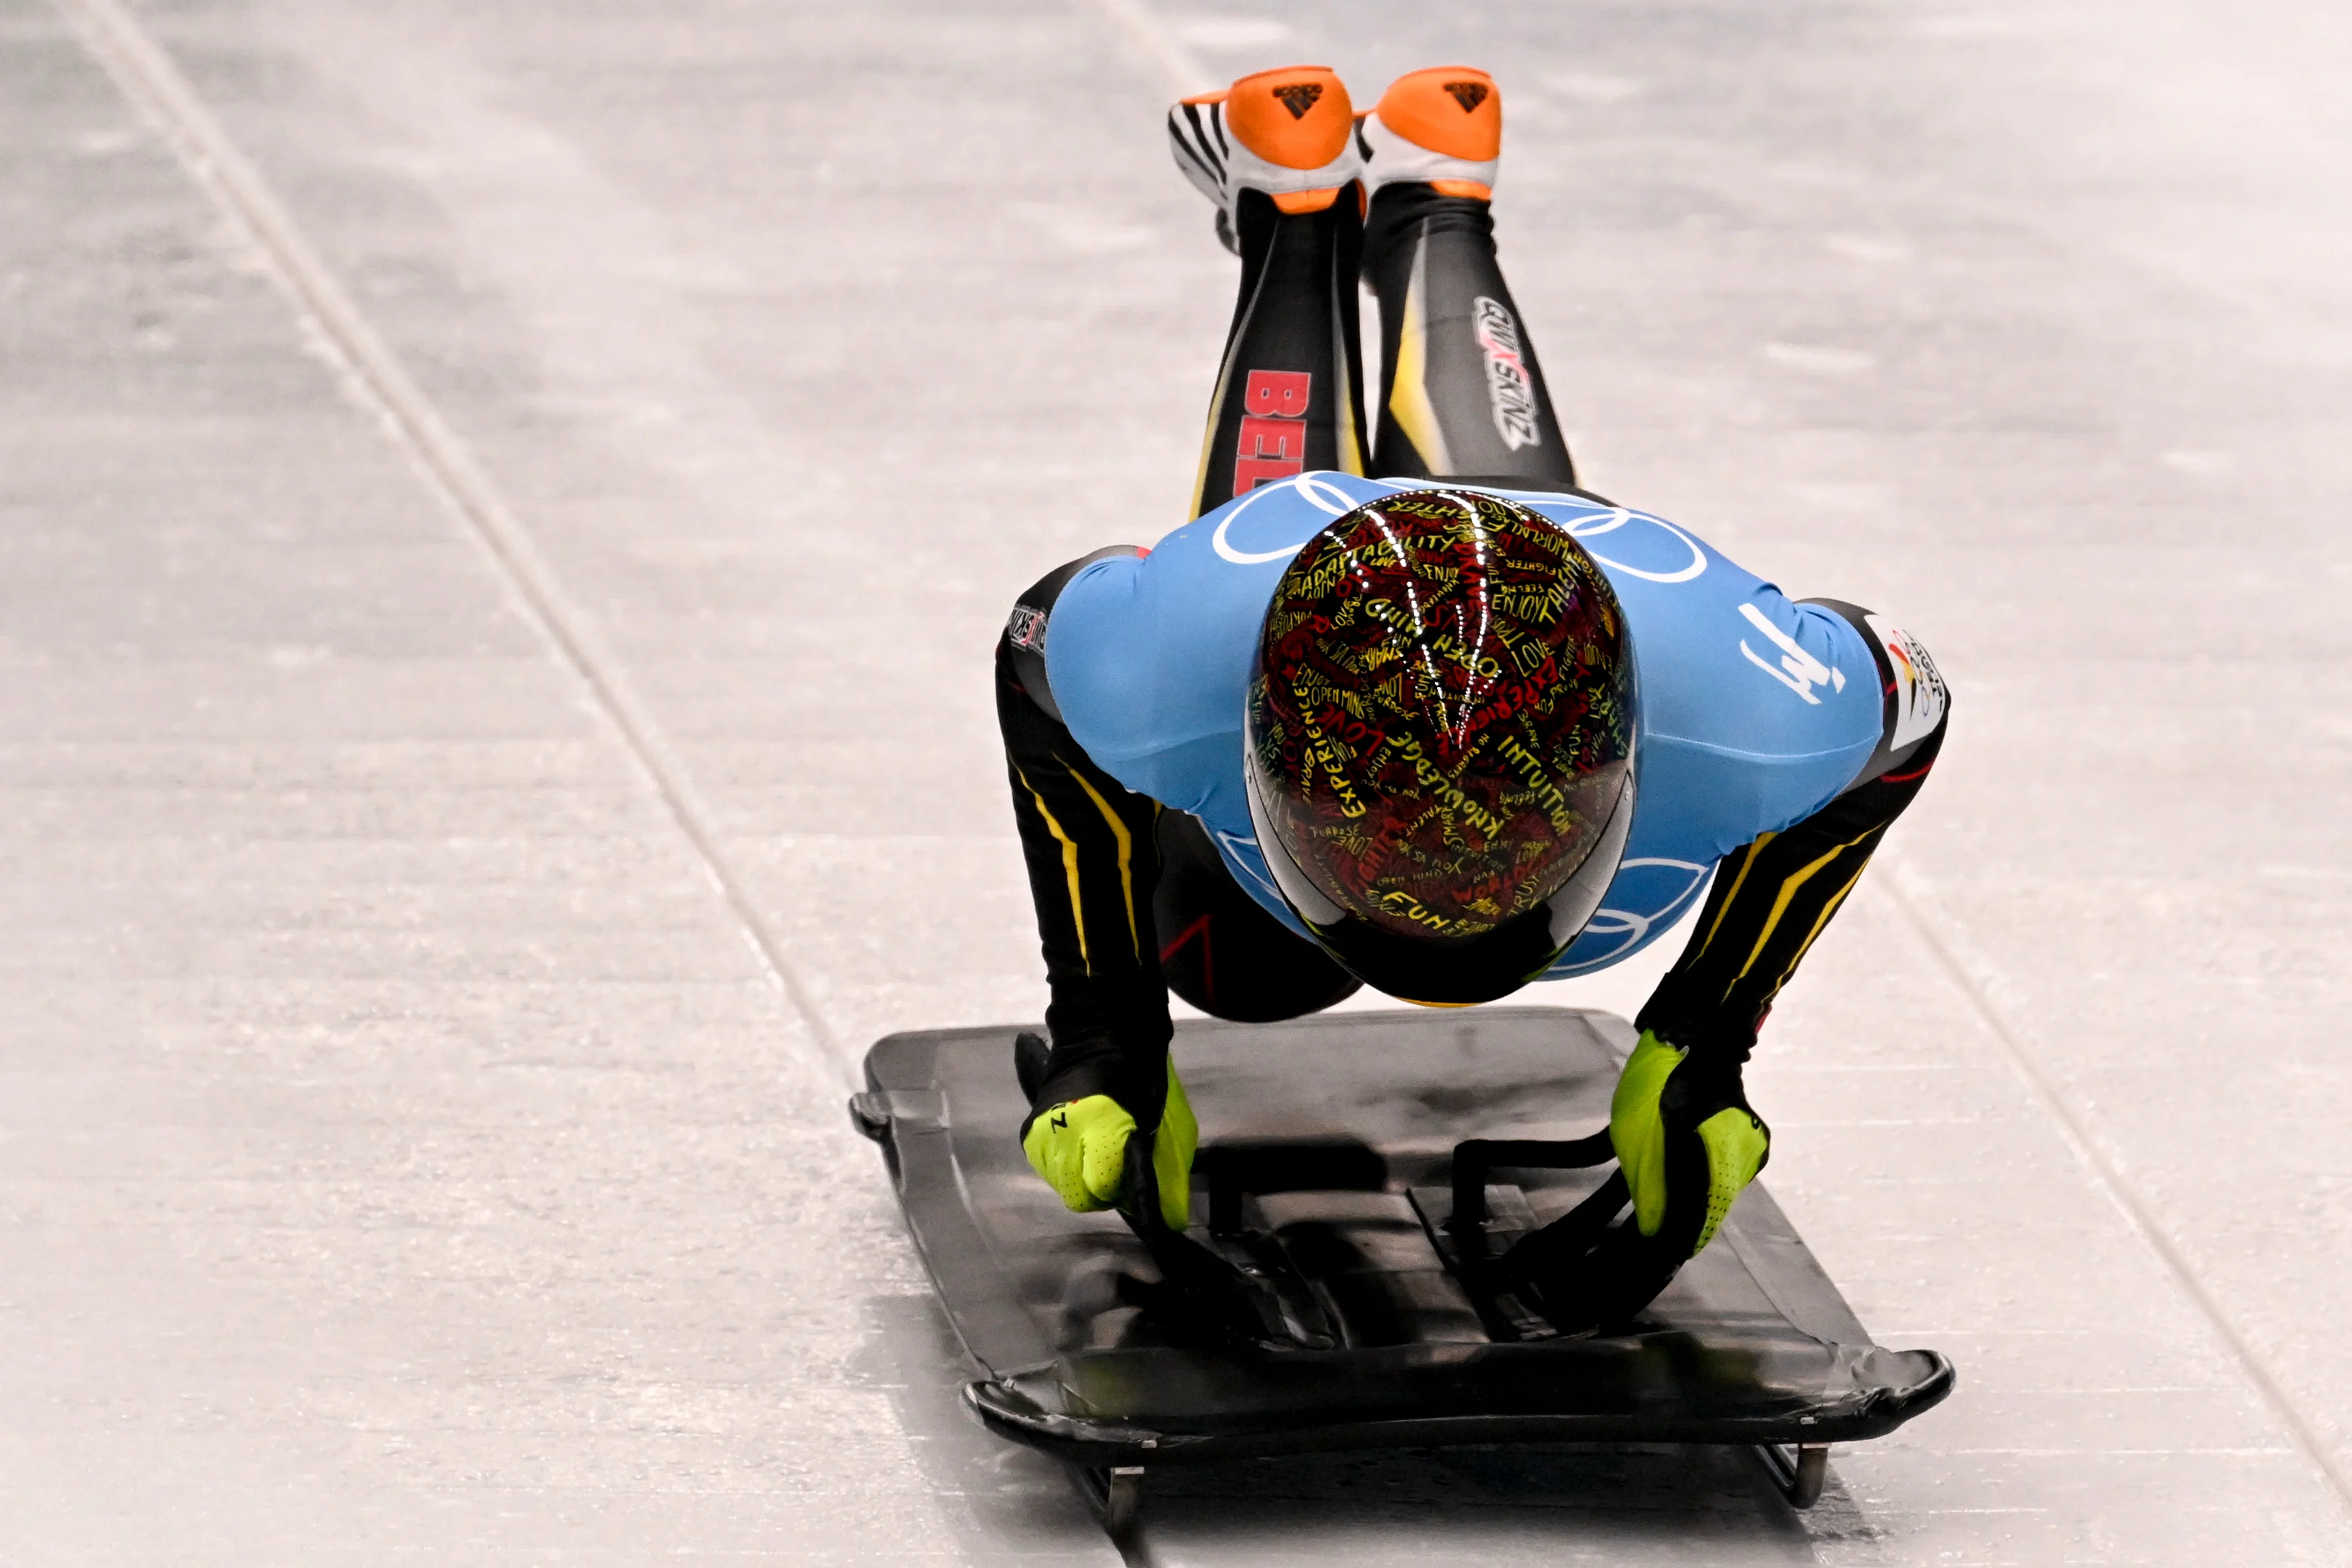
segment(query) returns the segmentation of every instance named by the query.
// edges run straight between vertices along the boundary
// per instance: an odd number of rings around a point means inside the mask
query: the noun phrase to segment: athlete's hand
[[[1645,1030],[1622,1074],[1612,1100],[1610,1134],[1633,1198],[1636,1228],[1643,1237],[1661,1238],[1677,1257],[1695,1256],[1710,1241],[1741,1191],[1753,1180],[1769,1157],[1769,1130],[1747,1103],[1737,1062],[1721,1068],[1690,1060],[1688,1052]]]
[[[1126,1147],[1138,1124],[1128,1110],[1108,1095],[1097,1094],[1050,1105],[1036,1114],[1022,1143],[1030,1163],[1075,1213],[1108,1209],[1121,1200]],[[1188,1224],[1190,1172],[1198,1137],[1197,1126],[1171,1058],[1169,1064],[1166,1102],[1153,1141],[1153,1162],[1164,1222],[1179,1231]]]

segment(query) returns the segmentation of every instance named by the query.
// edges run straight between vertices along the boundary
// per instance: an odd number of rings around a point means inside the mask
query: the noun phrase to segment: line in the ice
[[[811,994],[786,956],[784,944],[721,848],[721,835],[688,773],[526,529],[447,424],[356,307],[262,178],[152,37],[115,0],[53,0],[57,6],[121,89],[154,124],[191,177],[229,221],[250,237],[303,327],[340,370],[356,397],[379,416],[489,558],[522,613],[576,676],[633,757],[735,918],[757,960],[788,998],[833,1075],[846,1075],[849,1068]]]
[[[2118,1165],[2105,1153],[1978,982],[1907,889],[1901,860],[1881,852],[1888,896],[1988,1028],[2022,1084],[2056,1124],[2062,1139],[2130,1227],[2149,1247],[2207,1320],[2246,1376],[2281,1420],[2299,1448],[2332,1486],[2341,1506],[2352,1510],[2352,1479],[2316,1425],[2294,1400],[2158,1221],[2149,1205],[2133,1189]]]
[[[1142,0],[1094,0],[1097,8],[1147,53],[1159,67],[1165,87],[1178,99],[1190,98],[1224,86],[1154,13]]]

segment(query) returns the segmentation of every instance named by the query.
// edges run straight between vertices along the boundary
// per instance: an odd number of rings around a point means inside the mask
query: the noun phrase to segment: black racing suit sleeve
[[[1887,653],[1858,608],[1835,601],[1813,600],[1852,622],[1873,650],[1886,700],[1883,739],[1853,784],[1815,813],[1779,833],[1767,833],[1723,858],[1685,949],[1637,1016],[1636,1026],[1687,1050],[1697,1072],[1738,1075],[1774,1001],[1854,886],[1887,830],[1917,795],[1939,752],[1948,721],[1948,699],[1938,676],[1936,688],[1946,710],[1930,731],[1896,747],[1896,683]]]
[[[1147,1131],[1157,1127],[1164,1106],[1171,1018],[1151,910],[1159,865],[1155,829],[1159,803],[1124,787],[1087,756],[1062,721],[1045,681],[1041,648],[1053,599],[1080,567],[1106,552],[1054,573],[1022,596],[995,653],[995,691],[1016,825],[1024,851],[1050,989],[1047,1028],[1053,1049],[1034,1110],[1098,1093],[1116,1100]]]

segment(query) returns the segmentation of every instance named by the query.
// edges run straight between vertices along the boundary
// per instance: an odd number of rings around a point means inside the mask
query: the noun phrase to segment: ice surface
[[[2351,20],[2319,5],[1529,3],[811,5],[183,0],[128,13],[194,93],[160,121],[107,74],[128,58],[112,0],[0,0],[0,844],[9,891],[0,954],[0,1559],[28,1563],[1117,1561],[1056,1474],[956,1414],[960,1364],[839,1099],[877,1034],[1034,1015],[1042,995],[988,705],[986,649],[1013,593],[1054,563],[1179,521],[1233,277],[1157,128],[1171,89],[1300,58],[1339,66],[1368,103],[1390,71],[1460,58],[1497,71],[1512,125],[1498,206],[1505,258],[1592,486],[1688,523],[1791,591],[1869,604],[1923,637],[1958,694],[1944,765],[1774,1018],[1750,1084],[1776,1131],[1772,1187],[1878,1338],[1949,1350],[1961,1390],[1895,1439],[1839,1452],[1822,1506],[1798,1521],[1740,1455],[1572,1450],[1274,1462],[1170,1479],[1147,1533],[1160,1563],[2350,1562],[2352,1071],[2338,1043],[2351,922],[2352,513]],[[352,374],[325,315],[190,167],[191,112],[215,124],[447,437],[438,473]],[[1643,978],[1609,974],[1556,999],[1630,1009]]]

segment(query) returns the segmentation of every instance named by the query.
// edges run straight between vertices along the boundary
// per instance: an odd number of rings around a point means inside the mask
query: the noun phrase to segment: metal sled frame
[[[1829,1445],[1881,1436],[1949,1393],[1954,1370],[1939,1353],[1876,1347],[1760,1184],[1748,1188],[1715,1240],[1626,1331],[1562,1338],[1506,1295],[1486,1289],[1464,1244],[1486,1256],[1570,1209],[1600,1184],[1591,1152],[1632,1029],[1613,1015],[1563,1009],[1486,1007],[1474,1014],[1341,1014],[1277,1026],[1181,1023],[1174,1054],[1209,1141],[1196,1160],[1192,1227],[1183,1234],[1113,1214],[1071,1215],[1027,1168],[1015,1139],[1027,1106],[1013,1074],[1015,1026],[895,1035],[873,1047],[852,1118],[884,1151],[908,1224],[955,1331],[983,1375],[964,1388],[966,1404],[989,1429],[1073,1465],[1115,1533],[1134,1522],[1146,1467],[1343,1448],[1570,1441],[1750,1445],[1790,1503],[1802,1509],[1821,1495]]]

